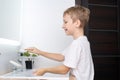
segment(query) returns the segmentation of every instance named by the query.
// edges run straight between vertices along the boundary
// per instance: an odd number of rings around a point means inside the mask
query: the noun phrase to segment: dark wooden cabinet
[[[86,29],[86,34],[91,44],[91,49],[94,63],[95,69],[95,79],[93,80],[120,80],[120,0],[76,0],[76,5],[81,5],[85,6],[89,8],[91,12],[90,17],[90,19]]]
[[[92,53],[95,57],[96,55],[99,56],[101,55],[106,56],[116,56],[116,58],[118,54],[119,56],[118,52],[119,54],[118,47],[118,41],[117,37],[118,39],[118,34],[115,32],[107,31],[109,32],[104,31],[100,31],[92,30],[93,31],[89,31],[89,38],[91,45]]]
[[[118,62],[118,58],[114,57],[95,57],[93,58],[94,62],[95,66],[94,65],[95,69],[95,79],[93,80],[120,80],[118,79],[119,75],[119,72],[118,71],[119,67]]]

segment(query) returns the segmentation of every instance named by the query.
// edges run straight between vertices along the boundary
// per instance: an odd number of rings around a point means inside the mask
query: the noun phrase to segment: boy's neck
[[[73,35],[73,39],[76,39],[80,37],[80,36],[84,36],[84,30],[82,28],[81,30],[77,30]]]

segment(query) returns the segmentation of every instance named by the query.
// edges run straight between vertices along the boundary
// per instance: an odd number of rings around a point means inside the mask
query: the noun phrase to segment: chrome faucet
[[[23,69],[22,70],[22,65],[12,60],[8,61],[13,65],[13,71],[22,71]]]

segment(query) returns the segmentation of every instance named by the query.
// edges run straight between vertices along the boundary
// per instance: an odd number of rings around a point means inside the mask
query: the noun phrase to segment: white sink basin
[[[22,77],[31,77],[35,76],[31,73],[34,71],[30,70],[25,70],[23,71],[16,71],[8,73],[2,76],[8,77],[11,76],[13,77],[15,76]]]
[[[26,80],[33,80],[31,79],[35,80],[39,80],[42,79],[43,80],[43,79],[47,80],[45,79],[50,80],[69,80],[69,79],[68,75],[63,75],[57,74],[47,73],[42,76],[37,76],[33,75],[33,70],[27,70],[23,71],[11,72],[4,75],[0,76],[0,80],[3,79],[9,79],[7,80],[12,79],[18,79],[23,80],[21,79]]]

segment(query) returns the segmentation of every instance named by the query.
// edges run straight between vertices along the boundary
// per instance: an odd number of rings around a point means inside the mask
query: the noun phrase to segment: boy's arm
[[[41,55],[47,58],[59,61],[63,61],[64,60],[64,56],[58,53],[50,53],[42,51],[34,47],[29,48],[26,49],[24,49],[30,52],[35,53],[39,55]]]
[[[63,61],[64,60],[64,56],[59,53],[50,53],[42,51],[40,52],[42,53],[38,53],[41,55],[50,59],[52,59],[58,61]]]
[[[62,66],[58,66],[50,68],[43,68],[39,69],[34,72],[34,75],[41,75],[39,76],[46,74],[44,73],[48,73],[61,74],[65,74],[69,72],[70,68],[64,65],[60,65]]]

